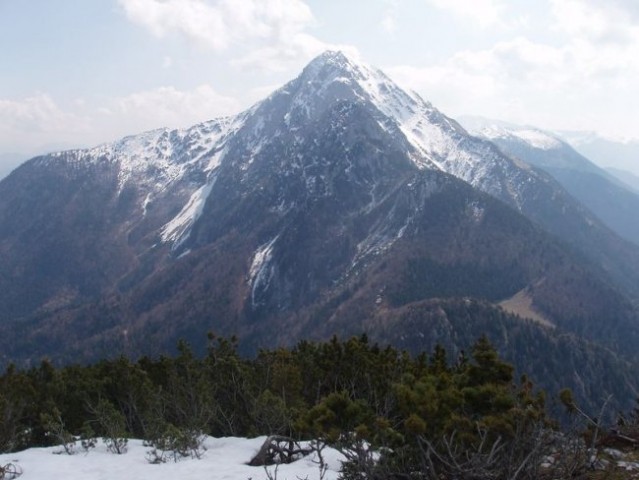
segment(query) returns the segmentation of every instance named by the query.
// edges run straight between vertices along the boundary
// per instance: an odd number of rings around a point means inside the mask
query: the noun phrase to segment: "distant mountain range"
[[[556,135],[533,127],[518,126],[504,122],[473,117],[464,117],[459,119],[471,133],[490,140],[500,147],[505,153],[542,169],[550,174],[572,195],[595,214],[609,227],[621,236],[639,245],[639,221],[637,215],[639,211],[639,193],[631,186],[633,175],[619,172],[616,175],[596,165],[573,149],[568,143]]]
[[[611,167],[607,167],[606,171],[615,177],[620,181],[626,186],[629,187],[636,192],[639,193],[639,176],[627,171]]]
[[[628,172],[639,177],[639,140],[632,140],[622,141],[605,138],[592,132],[570,131],[558,131],[557,133],[571,145],[580,153],[604,168],[611,168]]]
[[[84,361],[117,354],[155,354],[170,351],[179,337],[203,346],[206,331],[239,335],[246,351],[311,338],[368,333],[372,338],[414,350],[431,349],[439,342],[455,354],[486,332],[504,355],[548,387],[571,386],[584,400],[605,391],[615,393],[621,402],[634,402],[639,338],[639,247],[612,231],[615,227],[549,173],[494,139],[476,137],[415,94],[404,92],[380,71],[335,52],[326,52],[312,61],[299,76],[245,112],[180,130],[156,130],[91,149],[60,152],[30,159],[0,183],[0,350],[4,362],[35,362],[45,354],[57,361]],[[569,168],[588,170],[587,160],[562,150]],[[530,141],[522,152],[545,150]],[[621,188],[609,175],[608,184]]]

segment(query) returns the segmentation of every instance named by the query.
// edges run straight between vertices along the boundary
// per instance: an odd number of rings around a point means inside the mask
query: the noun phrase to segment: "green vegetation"
[[[228,436],[272,435],[293,440],[314,439],[317,451],[327,444],[339,449],[349,461],[344,465],[343,478],[458,478],[565,478],[583,468],[584,441],[562,432],[546,413],[546,393],[536,390],[526,377],[514,383],[512,367],[501,360],[485,336],[476,342],[469,357],[462,356],[452,364],[443,348],[437,346],[430,356],[424,353],[414,356],[394,348],[371,344],[365,336],[341,342],[336,338],[324,343],[302,342],[292,349],[263,350],[252,360],[239,356],[235,339],[218,338],[210,334],[207,355],[199,359],[184,342],[179,344],[177,357],[141,358],[135,363],[123,357],[86,366],[55,368],[48,362],[22,372],[10,366],[0,379],[0,450],[4,452],[30,447],[56,444],[69,454],[74,453],[73,438],[87,451],[95,445],[95,437],[102,437],[114,453],[126,453],[127,437],[143,438],[152,449],[148,460],[155,463],[202,455],[201,435]],[[570,392],[562,392],[562,399],[573,413],[577,410]],[[545,460],[552,455],[559,459],[549,463]]]

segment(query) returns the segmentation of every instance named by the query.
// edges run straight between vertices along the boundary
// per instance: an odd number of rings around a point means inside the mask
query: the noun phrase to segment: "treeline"
[[[486,338],[479,338],[468,357],[462,354],[455,362],[449,362],[443,348],[413,356],[398,349],[371,344],[365,336],[344,341],[336,339],[323,343],[302,342],[292,349],[263,350],[252,360],[238,355],[236,340],[210,336],[206,356],[197,358],[186,343],[180,343],[176,357],[105,360],[89,366],[54,367],[48,362],[24,372],[10,366],[0,379],[0,452],[54,444],[68,445],[80,437],[89,449],[94,438],[103,437],[119,453],[125,449],[127,437],[144,438],[157,449],[176,450],[176,438],[183,441],[180,448],[197,453],[198,435],[229,436],[281,435],[295,440],[316,439],[340,449],[350,461],[342,475],[354,478],[364,472],[370,478],[436,478],[468,472],[463,478],[541,478],[542,458],[561,449],[555,425],[546,414],[544,391],[536,391],[528,378],[513,382],[513,367],[502,361]]]

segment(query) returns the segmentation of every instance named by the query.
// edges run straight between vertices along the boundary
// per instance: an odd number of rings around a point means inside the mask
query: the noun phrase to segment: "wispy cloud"
[[[558,47],[535,43],[523,38],[501,43],[488,50],[460,52],[444,63],[423,68],[395,67],[389,72],[401,82],[421,92],[450,114],[480,112],[484,115],[495,116],[521,123],[531,123],[550,128],[588,129],[592,124],[609,125],[600,132],[609,135],[636,135],[635,126],[624,122],[624,112],[634,104],[639,109],[639,100],[633,92],[639,77],[635,71],[619,72],[615,58],[592,56],[593,52],[577,44]],[[565,111],[575,112],[567,119]],[[601,122],[604,117],[611,120]]]
[[[218,117],[237,113],[247,105],[234,98],[220,94],[209,85],[202,85],[190,90],[180,90],[172,86],[165,86],[120,97],[106,98],[98,105],[79,100],[72,101],[67,105],[61,105],[48,94],[42,93],[17,100],[0,100],[0,146],[7,151],[18,151],[30,154],[41,153],[44,149],[89,146],[116,139],[123,136],[161,127],[184,127]]]
[[[534,20],[529,29],[523,29],[513,38],[496,42],[490,47],[478,49],[468,48],[457,52],[445,60],[425,66],[396,65],[388,69],[391,75],[405,85],[418,91],[451,114],[471,113],[475,112],[522,123],[532,123],[551,128],[585,129],[597,124],[601,134],[637,136],[635,122],[629,122],[628,112],[639,109],[639,98],[636,94],[636,86],[639,82],[639,4],[626,0],[599,1],[595,0],[548,0],[548,9]],[[462,6],[481,2],[426,0],[449,10],[459,9],[459,15],[467,15],[460,10]],[[499,22],[499,2],[489,1],[494,8],[484,23]],[[502,33],[510,31],[507,27]]]
[[[315,19],[309,6],[301,0],[118,0],[129,20],[145,28],[154,35],[161,38],[174,34],[179,34],[214,52],[223,52],[235,47],[240,52],[234,64],[240,66],[254,66],[276,70],[286,68],[291,60],[307,59],[332,46],[320,40],[307,31],[314,25]]]
[[[58,105],[50,95],[41,92],[21,99],[0,99],[0,144],[11,150],[25,152],[30,154],[48,144],[74,144],[89,131],[86,118],[76,113],[66,111]]]
[[[554,19],[553,26],[555,30],[574,36],[599,42],[618,39],[623,41],[628,39],[627,35],[630,24],[625,10],[618,7],[612,2],[602,2],[598,4],[585,0],[550,0],[551,12]]]
[[[565,67],[573,71],[576,78],[587,79],[602,86],[608,85],[613,87],[631,83],[639,84],[639,9],[636,4],[619,0],[608,2],[596,2],[592,0],[550,0],[554,30],[567,36],[565,42],[561,47],[567,58]]]
[[[109,100],[107,104],[101,108],[102,115],[109,117],[109,123],[117,123],[122,135],[163,126],[176,127],[188,126],[203,121],[222,116],[238,113],[242,106],[237,99],[217,93],[210,85],[202,85],[192,90],[183,91],[171,86],[160,87],[151,90],[138,92],[122,97]],[[118,122],[111,122],[114,118]],[[98,116],[97,121],[102,121]]]

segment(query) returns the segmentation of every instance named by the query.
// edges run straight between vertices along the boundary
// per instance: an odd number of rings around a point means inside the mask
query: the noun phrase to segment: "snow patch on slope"
[[[163,242],[173,242],[173,249],[178,248],[189,236],[191,227],[201,215],[207,198],[216,182],[217,177],[215,175],[209,182],[201,187],[192,194],[188,202],[182,209],[179,214],[164,226],[161,231],[161,238]]]
[[[252,285],[251,292],[251,298],[252,306],[256,306],[256,294],[259,289],[265,290],[267,289],[274,272],[273,268],[270,264],[272,257],[274,245],[280,236],[278,235],[268,242],[260,246],[254,253],[249,272],[249,284]]]

